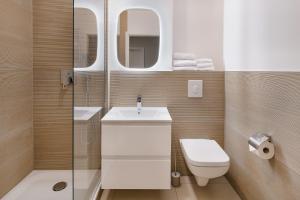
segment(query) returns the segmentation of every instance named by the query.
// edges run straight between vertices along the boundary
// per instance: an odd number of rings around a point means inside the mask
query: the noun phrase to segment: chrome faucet
[[[142,98],[140,94],[137,98],[137,110],[138,114],[140,114],[142,110]]]

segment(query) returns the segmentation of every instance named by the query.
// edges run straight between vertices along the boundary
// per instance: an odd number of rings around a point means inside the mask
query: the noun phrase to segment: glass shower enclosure
[[[105,1],[79,0],[75,0],[74,5],[74,105],[73,125],[74,123],[73,138],[73,196],[75,200],[92,200],[96,199],[101,187],[101,126],[100,122],[105,110],[105,94],[106,70],[104,64],[104,6]]]

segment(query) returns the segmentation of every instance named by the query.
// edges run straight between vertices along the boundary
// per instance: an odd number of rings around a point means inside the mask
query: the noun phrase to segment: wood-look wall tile
[[[32,48],[32,11],[31,0],[25,0],[21,1],[0,1],[0,91],[0,198],[11,189],[33,169],[33,126],[32,121],[33,89]]]
[[[43,69],[54,69],[59,70],[65,68],[73,68],[73,0],[33,0],[33,21],[34,43],[34,68]]]
[[[92,72],[94,73],[87,74],[83,74],[75,73],[75,77],[74,96],[74,105],[77,106],[92,106],[104,107],[105,103],[105,76],[104,72]]]
[[[72,169],[72,105],[73,99],[72,86],[63,91],[60,82],[60,71],[63,69],[73,69],[73,0],[33,0],[33,47],[34,61],[33,59],[34,77],[34,137],[35,169]]]
[[[57,70],[34,69],[34,107],[33,111],[34,115],[34,143],[35,165],[35,169],[72,169],[72,91],[71,87],[63,91],[60,84],[60,71]]]

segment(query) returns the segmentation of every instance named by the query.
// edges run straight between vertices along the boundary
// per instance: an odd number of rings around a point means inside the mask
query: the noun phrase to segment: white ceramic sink
[[[129,122],[138,121],[147,121],[152,122],[150,121],[157,122],[171,122],[172,120],[167,108],[165,107],[143,107],[139,115],[136,107],[113,107],[105,116],[102,120],[102,122],[106,122],[125,121]]]

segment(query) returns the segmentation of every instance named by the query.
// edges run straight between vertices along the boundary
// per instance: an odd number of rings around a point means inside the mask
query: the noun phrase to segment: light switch
[[[203,80],[189,80],[188,83],[188,97],[203,97]]]

